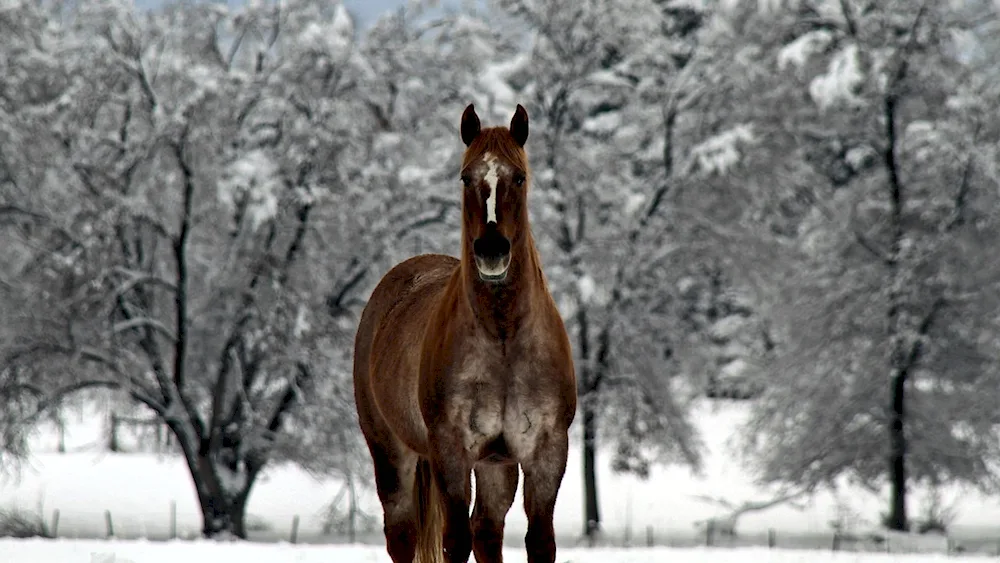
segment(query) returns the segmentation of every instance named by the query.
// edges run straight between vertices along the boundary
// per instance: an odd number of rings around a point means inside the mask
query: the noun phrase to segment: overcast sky
[[[356,16],[356,21],[359,27],[366,27],[380,15],[386,11],[396,8],[406,3],[407,0],[344,0],[344,3],[352,15]],[[134,0],[137,7],[144,8],[158,6],[164,3],[164,0]],[[230,5],[239,5],[245,3],[246,0],[216,0],[223,1]],[[447,0],[445,0],[442,4],[451,3]]]
[[[357,17],[360,25],[364,26],[375,19],[382,13],[390,9],[395,8],[405,3],[405,0],[345,0],[345,4],[351,13]]]

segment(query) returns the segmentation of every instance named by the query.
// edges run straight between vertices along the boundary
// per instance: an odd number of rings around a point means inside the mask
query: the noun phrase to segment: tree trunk
[[[579,354],[583,364],[579,381],[580,407],[582,411],[583,425],[583,460],[584,482],[584,533],[590,545],[594,545],[600,529],[600,517],[597,490],[596,465],[598,377],[593,365],[588,365],[592,354],[590,343],[590,326],[586,304],[580,303],[577,314]]]
[[[229,479],[222,479],[218,475],[229,474],[230,470],[226,468],[215,467],[211,459],[206,456],[199,455],[196,461],[197,471],[192,472],[203,517],[202,535],[206,538],[233,538],[246,539],[246,503],[257,473],[245,469],[239,474],[241,479],[238,483]]]
[[[66,453],[66,422],[61,412],[57,412],[56,418],[56,422],[58,430],[58,453],[62,454]]]
[[[119,425],[119,417],[113,413],[110,416],[110,422],[109,443],[108,447],[109,451],[117,453],[120,452],[119,437],[118,433]]]
[[[896,151],[898,147],[897,122],[898,87],[906,72],[905,53],[883,102],[886,145],[884,156],[884,162],[889,184],[890,222],[892,230],[891,248],[887,262],[890,284],[888,319],[888,338],[891,345],[890,367],[892,375],[890,379],[889,432],[889,473],[891,485],[890,512],[886,524],[891,530],[907,530],[906,499],[906,468],[905,459],[906,449],[905,426],[905,386],[909,368],[907,364],[901,313],[903,297],[901,291],[903,286],[902,271],[904,231],[903,212],[905,206],[904,193]],[[911,32],[913,33],[919,20],[919,15]]]
[[[198,497],[203,518],[202,537],[219,539],[230,538],[246,539],[246,503],[254,483],[263,463],[256,464],[251,467],[246,463],[240,463],[237,471],[218,462],[220,452],[210,452],[208,440],[200,440],[191,428],[181,422],[167,423],[182,451]],[[229,452],[239,451],[238,444],[230,444]]]
[[[199,495],[203,518],[202,536],[206,538],[233,538],[246,539],[246,501],[249,494],[249,488],[237,494],[235,498],[228,498],[225,494]]]
[[[597,490],[596,465],[596,446],[597,420],[594,403],[597,397],[585,396],[582,405],[584,443],[583,444],[583,461],[585,496],[585,527],[584,532],[591,546],[596,542],[596,537],[600,529],[600,517]]]
[[[905,416],[905,371],[897,371],[893,378],[892,384],[891,409],[891,420],[889,428],[890,452],[890,472],[891,490],[889,518],[886,524],[890,529],[904,531],[908,529],[906,502],[907,489],[906,485],[907,475],[905,457],[907,446],[904,430]]]

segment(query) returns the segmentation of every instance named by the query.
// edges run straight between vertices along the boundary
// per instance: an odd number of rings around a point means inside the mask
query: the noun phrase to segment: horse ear
[[[481,129],[481,123],[475,111],[474,104],[469,104],[463,113],[461,120],[460,130],[462,139],[465,145],[469,146],[479,134]]]
[[[511,133],[514,139],[519,145],[523,147],[527,139],[529,130],[528,115],[525,109],[522,105],[518,104],[516,110],[509,127]]]

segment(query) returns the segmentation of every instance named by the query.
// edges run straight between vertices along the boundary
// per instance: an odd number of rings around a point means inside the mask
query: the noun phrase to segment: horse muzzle
[[[494,228],[488,228],[485,235],[474,240],[473,247],[475,262],[481,279],[488,282],[499,282],[505,280],[511,261],[511,242]]]

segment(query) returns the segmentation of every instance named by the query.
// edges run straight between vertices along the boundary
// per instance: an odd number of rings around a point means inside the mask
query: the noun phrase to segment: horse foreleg
[[[517,464],[507,466],[487,465],[476,467],[475,471],[476,485],[476,499],[472,517],[473,548],[478,563],[501,563],[504,526],[506,515],[513,503],[518,483],[519,474]]]
[[[446,563],[467,563],[471,553],[472,545],[469,511],[471,500],[471,466],[466,460],[463,451],[438,451],[432,460],[432,465],[442,499],[445,518],[443,545]]]
[[[528,563],[554,563],[556,554],[556,549],[553,520],[557,496],[566,467],[568,451],[568,435],[564,432],[555,432],[544,437],[536,446],[530,459],[523,461],[521,466],[524,474],[524,507],[528,522],[525,544]]]

